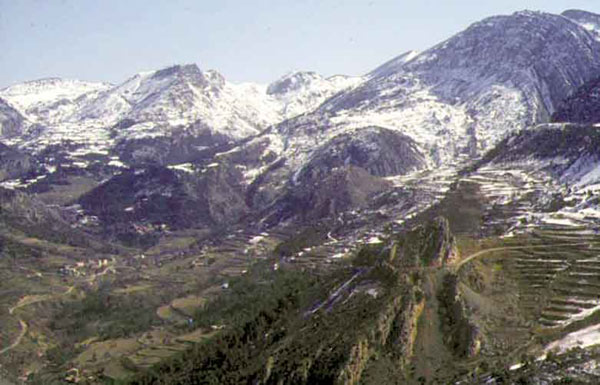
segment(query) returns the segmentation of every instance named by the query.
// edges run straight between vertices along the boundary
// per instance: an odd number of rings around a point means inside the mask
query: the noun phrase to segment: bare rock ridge
[[[409,69],[422,73],[426,81],[434,86],[434,90],[443,97],[454,99],[458,102],[467,102],[479,98],[495,84],[513,87],[524,93],[532,118],[542,118],[552,112],[559,103],[577,87],[596,76],[599,66],[598,43],[577,24],[560,16],[545,13],[525,11],[508,16],[494,16],[475,23],[466,30],[427,51],[408,65]]]

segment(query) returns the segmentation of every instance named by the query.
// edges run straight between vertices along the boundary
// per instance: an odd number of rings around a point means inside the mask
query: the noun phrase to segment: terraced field
[[[87,372],[95,370],[101,370],[105,376],[115,379],[122,379],[138,370],[146,369],[157,363],[178,353],[189,349],[191,345],[199,343],[214,336],[218,331],[208,331],[199,329],[179,335],[166,331],[157,329],[145,333],[136,338],[117,339],[99,342],[90,342],[86,349],[73,360],[76,367],[85,368]]]
[[[465,283],[463,290],[475,311],[479,323],[486,334],[492,351],[510,353],[541,355],[552,348],[563,352],[567,347],[584,346],[600,343],[600,334],[592,336],[588,333],[582,336],[581,331],[600,323],[600,236],[595,222],[578,215],[566,216],[578,202],[568,203],[573,198],[565,197],[565,191],[558,188],[553,181],[542,174],[519,170],[487,168],[465,178],[470,183],[476,183],[483,198],[486,202],[483,227],[504,233],[495,246],[475,253],[460,268]],[[582,341],[573,341],[575,335]]]
[[[516,279],[519,284],[522,308],[533,311],[537,315],[539,324],[544,328],[552,328],[564,327],[576,321],[584,319],[600,308],[600,256],[596,248],[599,244],[600,238],[594,236],[570,227],[566,227],[560,230],[555,228],[550,232],[536,232],[535,236],[548,242],[548,244],[570,241],[574,244],[557,246],[545,250],[533,249],[509,252],[505,264],[507,268]]]

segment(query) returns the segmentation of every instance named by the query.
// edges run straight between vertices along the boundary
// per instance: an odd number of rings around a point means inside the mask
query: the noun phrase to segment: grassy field
[[[264,263],[264,257],[254,257],[255,253],[265,253],[265,247],[272,247],[280,241],[267,238],[258,244],[252,244],[253,258],[243,255],[244,249],[221,250],[220,245],[199,250],[198,241],[208,236],[202,231],[169,232],[150,250],[120,248],[116,254],[105,254],[84,246],[73,246],[31,236],[15,229],[6,228],[2,235],[4,248],[0,263],[0,349],[11,347],[5,354],[0,354],[0,365],[16,377],[30,376],[32,384],[51,384],[64,379],[69,369],[76,368],[81,377],[125,378],[141,368],[149,367],[215,335],[219,331],[189,323],[206,304],[224,293],[223,284],[242,275],[257,263]]]

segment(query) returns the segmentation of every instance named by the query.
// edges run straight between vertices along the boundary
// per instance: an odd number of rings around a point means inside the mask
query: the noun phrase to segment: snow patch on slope
[[[0,96],[8,101],[25,116],[32,122],[47,124],[51,124],[56,122],[71,114],[76,106],[76,100],[84,95],[95,95],[110,88],[111,84],[96,82],[88,82],[76,80],[67,80],[55,78],[48,78],[14,85],[0,90]]]

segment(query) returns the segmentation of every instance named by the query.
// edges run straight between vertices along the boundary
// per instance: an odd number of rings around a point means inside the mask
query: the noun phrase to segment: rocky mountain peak
[[[572,9],[573,10],[564,11],[561,15],[575,22],[580,25],[594,35],[596,39],[600,39],[600,15],[585,11]]]
[[[219,87],[223,87],[225,85],[226,81],[225,77],[222,74],[215,70],[208,70],[203,73],[203,74],[205,78],[209,83]]]
[[[576,9],[569,9],[561,13],[561,15],[570,19],[575,20],[580,22],[583,21],[595,22],[596,23],[600,22],[600,15],[598,14],[587,11]]]
[[[572,85],[581,85],[600,69],[600,52],[598,43],[578,25],[560,16],[538,12],[524,11],[508,16],[496,16],[485,19],[472,25],[465,31],[434,47],[406,66],[411,70],[424,73],[429,83],[442,83],[444,93],[463,98],[471,96],[478,92],[483,80],[512,83],[517,85],[534,77],[541,79],[547,86],[551,104],[555,104],[569,94]]]
[[[397,72],[406,64],[418,56],[419,52],[413,50],[402,53],[401,55],[397,56],[380,66],[375,69],[368,74],[369,77],[377,77],[386,76],[392,73]]]
[[[176,82],[189,82],[189,83],[199,87],[216,86],[222,87],[225,83],[224,77],[215,70],[202,71],[196,64],[187,64],[183,65],[176,65],[161,69],[155,72],[154,73],[149,80],[162,81],[166,79],[171,79]]]
[[[267,95],[276,95],[289,93],[300,89],[307,86],[316,81],[323,81],[322,77],[316,73],[311,71],[295,71],[285,75],[281,78],[270,84],[267,89]]]
[[[454,104],[465,103],[470,111],[476,111],[483,100],[487,104],[498,97],[499,87],[512,94],[511,99],[517,97],[525,101],[528,117],[523,121],[526,125],[538,122],[545,122],[563,99],[584,83],[597,76],[600,71],[600,44],[594,37],[578,24],[562,16],[532,11],[522,11],[510,15],[494,16],[475,23],[464,31],[435,46],[408,63],[397,73],[390,74],[392,80],[407,73],[416,74],[419,80],[432,87],[432,91],[444,100]]]
[[[176,76],[196,76],[201,74],[199,67],[195,64],[188,64],[184,65],[175,65],[156,71],[152,77],[155,79],[159,79],[167,77]]]

